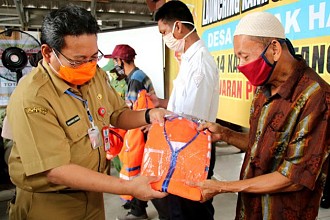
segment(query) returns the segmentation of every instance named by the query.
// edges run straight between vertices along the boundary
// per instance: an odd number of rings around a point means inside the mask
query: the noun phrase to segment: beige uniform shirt
[[[91,125],[83,102],[65,93],[68,88],[77,95],[88,101],[88,105],[95,124],[101,132],[103,126],[115,123],[119,114],[127,108],[125,103],[112,87],[108,85],[108,79],[105,72],[98,68],[95,77],[86,84],[82,86],[79,91],[72,88],[56,75],[52,71],[47,64],[39,62],[39,65],[21,81],[10,98],[10,102],[8,106],[8,119],[13,132],[13,137],[14,143],[11,155],[9,159],[9,170],[13,183],[22,189],[29,191],[37,192],[54,191],[67,188],[64,186],[51,184],[47,180],[44,172],[53,168],[72,163],[79,165],[98,172],[104,172],[106,167],[106,161],[105,152],[103,146],[96,149],[92,148],[87,132]],[[105,114],[103,117],[97,112],[101,108],[105,108]]]

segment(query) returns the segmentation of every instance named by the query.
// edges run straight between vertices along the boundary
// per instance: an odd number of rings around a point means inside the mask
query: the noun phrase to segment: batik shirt
[[[330,93],[330,86],[302,60],[300,60],[293,70],[289,79],[281,85],[278,92],[271,96],[269,90],[265,87],[258,87],[250,111],[250,133],[248,149],[243,162],[240,179],[247,179],[274,172],[278,172],[289,179],[295,184],[303,186],[302,190],[291,192],[264,194],[240,193],[238,200],[236,219],[251,219],[255,220],[264,219],[286,219],[316,219],[318,212],[323,186],[326,178],[327,160],[330,137],[329,121]]]

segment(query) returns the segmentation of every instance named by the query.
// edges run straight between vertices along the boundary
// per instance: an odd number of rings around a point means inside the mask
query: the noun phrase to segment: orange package
[[[122,167],[120,172],[119,177],[126,180],[130,180],[140,175],[142,159],[145,143],[145,135],[139,127],[134,129],[128,130],[124,138],[124,145],[119,155],[120,160],[122,163]],[[140,90],[138,96],[138,97],[133,106],[133,110],[142,110],[147,109],[155,107],[154,106],[150,98],[147,94],[147,90]],[[126,201],[131,200],[133,197],[129,195],[122,195],[121,198]]]
[[[164,125],[153,124],[149,131],[148,138],[146,143],[143,157],[142,170],[141,174],[147,176],[161,176],[161,180],[152,184],[153,189],[169,193],[192,200],[197,201],[201,200],[201,193],[199,188],[193,187],[186,184],[187,181],[197,182],[206,180],[209,168],[211,151],[211,137],[209,131],[197,131],[198,123],[183,117],[179,116],[166,119]]]

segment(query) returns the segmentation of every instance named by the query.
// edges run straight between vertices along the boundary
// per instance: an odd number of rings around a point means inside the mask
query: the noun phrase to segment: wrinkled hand
[[[197,130],[201,131],[206,129],[211,132],[212,142],[223,140],[225,133],[225,127],[218,124],[219,123],[210,122],[206,122],[201,124],[200,124]]]
[[[133,190],[131,195],[134,197],[144,201],[147,201],[151,199],[158,198],[162,198],[168,195],[167,193],[160,192],[152,189],[151,185],[149,185],[153,182],[159,181],[160,177],[154,177],[148,176],[150,177],[144,176],[139,176],[135,178],[130,183]]]
[[[199,202],[204,202],[208,200],[221,193],[222,193],[221,188],[221,181],[213,180],[204,180],[206,181],[198,182],[187,182],[186,184],[191,186],[194,187],[198,187],[201,191],[202,196],[202,200]]]

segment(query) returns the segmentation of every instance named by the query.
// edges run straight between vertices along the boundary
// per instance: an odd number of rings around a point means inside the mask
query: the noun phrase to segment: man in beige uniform
[[[71,5],[54,11],[45,17],[41,31],[41,48],[43,59],[34,70],[21,80],[11,97],[8,107],[8,120],[12,129],[14,145],[9,160],[9,169],[12,182],[16,185],[16,200],[12,201],[10,209],[10,219],[105,219],[103,200],[103,192],[119,194],[130,194],[143,200],[148,200],[152,198],[163,198],[165,194],[152,190],[149,184],[156,179],[144,177],[139,177],[131,181],[122,180],[105,174],[107,167],[105,151],[101,133],[110,124],[125,129],[129,129],[141,126],[151,122],[162,122],[163,115],[168,112],[162,109],[155,109],[144,111],[132,111],[127,108],[125,103],[109,85],[106,73],[99,68],[96,63],[104,55],[98,50],[96,34],[99,30],[96,20],[84,9]]]

